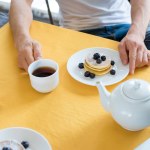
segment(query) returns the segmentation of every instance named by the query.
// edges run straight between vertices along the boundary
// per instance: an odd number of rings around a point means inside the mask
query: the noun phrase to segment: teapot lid
[[[145,100],[150,97],[150,84],[147,82],[142,80],[136,79],[133,79],[126,81],[123,86],[122,90],[123,90],[124,95],[131,99],[136,100],[143,100],[141,101]]]

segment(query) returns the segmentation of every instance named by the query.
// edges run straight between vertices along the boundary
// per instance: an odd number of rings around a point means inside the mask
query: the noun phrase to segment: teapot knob
[[[124,95],[128,96],[126,97],[134,100],[144,101],[148,99],[150,99],[150,83],[143,80],[137,79],[132,79],[127,81],[123,84],[123,88],[122,88]]]

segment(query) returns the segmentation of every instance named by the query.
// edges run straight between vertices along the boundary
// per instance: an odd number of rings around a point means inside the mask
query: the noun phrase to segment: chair
[[[45,0],[47,7],[49,18],[50,24],[54,24],[54,23],[51,11],[50,9],[48,0]]]

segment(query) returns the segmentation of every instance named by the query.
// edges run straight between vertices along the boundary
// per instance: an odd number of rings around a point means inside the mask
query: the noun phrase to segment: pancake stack
[[[110,75],[114,75],[116,74],[116,70],[114,68],[115,62],[116,61],[112,60],[111,59],[107,54],[107,58],[105,55],[105,54],[100,53],[100,51],[91,51],[85,58],[84,63],[79,63],[78,66],[79,69],[83,69],[85,70],[84,75],[85,77],[89,77],[89,78],[93,79],[96,77],[94,76],[99,76],[104,75],[108,73],[112,74]]]
[[[84,67],[86,71],[90,71],[89,72],[99,76],[106,74],[109,72],[110,72],[111,68],[111,60],[107,55],[107,59],[106,56],[102,55],[99,54],[101,53],[90,53],[90,55],[89,53],[85,59]]]
[[[7,149],[10,150],[25,150],[25,149],[18,141],[14,140],[7,140],[5,141],[1,141],[0,144],[0,150],[6,149],[7,150]]]

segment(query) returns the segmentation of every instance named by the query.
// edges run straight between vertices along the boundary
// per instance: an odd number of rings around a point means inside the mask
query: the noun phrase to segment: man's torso
[[[128,1],[126,0],[68,0],[57,0],[58,3],[60,7],[60,25],[70,29],[81,30],[88,29],[99,28],[105,26],[118,24],[131,23],[130,10],[130,5]]]

